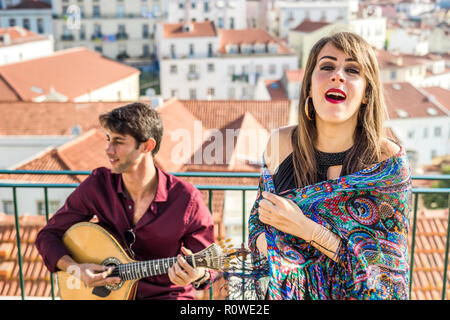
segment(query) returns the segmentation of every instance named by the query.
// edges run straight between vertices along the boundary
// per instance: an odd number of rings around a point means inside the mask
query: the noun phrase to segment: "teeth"
[[[327,94],[327,96],[331,97],[342,98],[340,99],[345,99],[345,95],[341,94],[343,93],[335,92],[331,92]]]
[[[327,95],[332,95],[344,98],[346,97],[342,94],[337,92],[332,92],[334,93],[330,93]]]

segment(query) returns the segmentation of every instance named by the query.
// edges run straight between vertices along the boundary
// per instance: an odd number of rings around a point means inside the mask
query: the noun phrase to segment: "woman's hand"
[[[314,226],[314,222],[306,217],[301,210],[292,200],[281,197],[267,192],[263,192],[262,195],[264,199],[260,200],[259,207],[259,217],[260,221],[281,231],[301,238],[307,241],[311,241]]]

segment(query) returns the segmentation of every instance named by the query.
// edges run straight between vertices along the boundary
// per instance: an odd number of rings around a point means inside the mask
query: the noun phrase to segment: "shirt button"
[[[130,205],[127,207],[131,210],[132,209],[132,205]]]

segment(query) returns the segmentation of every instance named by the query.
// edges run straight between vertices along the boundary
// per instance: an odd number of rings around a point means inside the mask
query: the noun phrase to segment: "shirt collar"
[[[163,202],[167,201],[168,197],[167,176],[162,170],[155,165],[156,172],[158,179],[158,185],[156,191],[155,196],[153,200],[155,202]],[[128,197],[126,190],[124,190],[122,180],[122,174],[118,174],[117,184],[116,189],[117,193],[121,193],[126,197]]]

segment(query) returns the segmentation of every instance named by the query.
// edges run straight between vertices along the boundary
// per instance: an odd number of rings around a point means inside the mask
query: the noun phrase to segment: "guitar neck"
[[[176,257],[171,257],[173,258],[168,258],[153,260],[137,262],[127,264],[117,265],[111,276],[118,276],[124,280],[136,280],[148,277],[160,275],[167,274],[170,267],[176,263],[177,259]],[[193,256],[185,256],[184,259],[193,267]]]

